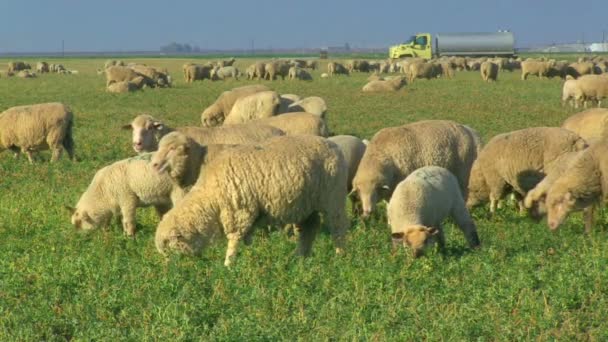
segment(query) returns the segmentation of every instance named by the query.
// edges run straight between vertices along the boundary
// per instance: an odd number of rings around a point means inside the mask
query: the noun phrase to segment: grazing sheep
[[[171,132],[163,137],[160,141],[158,150],[154,153],[150,162],[153,168],[158,172],[162,172],[167,171],[175,184],[185,191],[189,191],[203,173],[205,165],[225,150],[240,145],[230,145],[220,144],[202,145],[198,144],[195,140],[179,132]]]
[[[562,106],[565,106],[569,101],[574,108],[578,108],[579,103],[583,101],[583,95],[582,91],[578,85],[578,82],[572,76],[568,75],[563,85],[562,90]]]
[[[198,254],[223,232],[229,241],[224,264],[229,267],[234,261],[240,241],[251,242],[255,222],[261,219],[280,224],[296,224],[300,232],[297,253],[303,256],[309,255],[317,228],[320,222],[319,214],[323,215],[324,223],[329,227],[337,254],[342,252],[348,222],[345,211],[346,179],[347,169],[343,158],[336,145],[322,138],[307,136],[273,138],[261,145],[236,147],[212,160],[205,168],[204,174],[191,191],[174,209],[164,216],[157,228],[155,240],[157,249],[163,254],[173,251],[190,254]]]
[[[366,145],[360,138],[350,135],[338,135],[327,138],[337,145],[342,153],[348,167],[347,191],[350,192],[352,188],[352,181],[358,168],[360,162],[366,150]]]
[[[106,87],[115,82],[128,82],[140,76],[137,72],[130,68],[122,66],[111,66],[106,69],[105,75],[106,73]],[[149,83],[152,83],[151,79]]]
[[[155,68],[140,64],[136,64],[129,67],[139,75],[146,77],[154,81],[151,83],[153,87],[170,87],[171,85],[170,78],[167,71],[160,71]]]
[[[363,92],[387,92],[396,91],[400,89],[405,83],[405,77],[396,77],[390,80],[382,80],[372,81],[366,84],[362,89]]]
[[[11,107],[0,114],[0,151],[7,149],[11,150],[16,157],[22,152],[26,153],[29,162],[33,164],[33,153],[40,150],[51,149],[52,153],[51,162],[58,161],[64,148],[68,154],[70,159],[74,160],[74,144],[72,131],[73,123],[73,114],[68,107],[60,103],[44,103],[40,104]]]
[[[340,74],[349,75],[347,68],[343,65],[337,62],[329,62],[327,65],[327,72],[329,76],[333,76],[335,74]]]
[[[574,114],[568,118],[562,123],[561,127],[569,130],[577,134],[588,142],[592,140],[600,139],[604,137],[608,136],[608,109],[597,108],[587,110]]]
[[[253,80],[256,76],[256,65],[254,64],[252,64],[248,66],[245,72],[248,81],[249,80]]]
[[[580,76],[592,74],[594,73],[594,67],[595,67],[594,63],[582,61],[583,62],[572,63],[568,66],[566,68],[566,74],[571,76],[575,78],[575,79],[580,77]]]
[[[211,73],[212,67],[207,65],[199,65],[191,64],[186,66],[184,70],[185,76],[185,80],[187,83],[191,83],[196,80],[202,80],[207,79],[211,80]]]
[[[274,127],[285,133],[287,135],[313,135],[325,137],[329,136],[329,131],[323,118],[315,114],[304,112],[293,112],[256,120],[250,122],[250,124],[258,125],[260,124]]]
[[[578,151],[586,148],[587,144],[580,136],[566,129],[553,127],[534,127],[497,135],[490,140],[481,151],[471,170],[469,181],[467,204],[468,208],[490,201],[490,212],[494,214],[498,203],[506,194],[508,188],[512,188],[520,202],[520,210],[524,210],[521,200],[525,197],[526,193],[537,185],[545,175],[545,171],[552,167],[552,163],[561,155],[565,153]]]
[[[271,91],[263,91],[239,98],[234,104],[230,112],[226,117],[223,124],[228,125],[243,123],[253,120],[270,117],[276,115],[278,112],[280,104],[280,98],[277,92]]]
[[[228,78],[233,78],[236,80],[238,80],[240,73],[239,69],[233,66],[225,66],[223,67],[216,67],[211,70],[210,74],[211,80],[224,80]]]
[[[273,136],[278,136],[286,134],[279,129],[266,125],[260,124],[253,127],[246,125],[234,125],[209,128],[193,127],[185,127],[173,128],[168,126],[161,121],[147,114],[141,114],[134,118],[130,124],[121,127],[126,130],[132,130],[132,140],[133,148],[137,153],[157,151],[159,140],[165,135],[174,131],[178,131],[192,138],[201,145],[216,144],[248,144],[263,141]]]
[[[30,65],[20,61],[15,62],[11,61],[9,62],[8,63],[8,72],[17,72],[23,70],[31,69],[31,67]]]
[[[281,95],[280,96],[280,104],[279,109],[277,114],[280,114],[289,112],[288,107],[292,104],[301,100],[301,97],[297,95],[293,94],[283,94]]]
[[[552,184],[546,192],[546,204],[548,225],[551,230],[557,229],[566,218],[570,212],[578,210],[585,209],[585,229],[588,233],[593,225],[594,213],[593,207],[604,201],[608,196],[605,186],[607,182],[608,163],[606,157],[608,153],[608,142],[604,139],[591,146],[577,157],[571,165]]]
[[[290,66],[288,63],[281,61],[274,61],[272,62],[266,63],[264,67],[265,71],[264,79],[271,80],[275,80],[277,76],[281,76],[283,81],[288,75],[289,70]]]
[[[579,89],[581,97],[585,102],[585,107],[587,102],[588,101],[598,101],[598,107],[600,107],[603,99],[608,97],[608,77],[601,75],[584,75],[576,79],[576,85]],[[580,102],[580,99],[576,98],[575,97],[575,101]]]
[[[442,120],[426,120],[396,127],[384,128],[375,134],[368,146],[353,180],[353,193],[358,195],[362,202],[364,217],[368,216],[373,210],[380,194],[387,199],[398,183],[404,179],[412,172],[420,167],[433,165],[444,167],[451,171],[458,179],[462,193],[466,195],[466,189],[472,164],[477,155],[477,149],[476,140],[471,131],[465,126],[452,121]]]
[[[305,65],[304,67],[312,70],[316,70],[318,67],[318,62],[313,60],[307,60]]]
[[[441,72],[441,75],[445,76],[447,79],[451,79],[453,78],[455,73],[455,69],[452,63],[450,62],[442,62],[438,64]]]
[[[49,70],[49,66],[47,62],[41,61],[42,62],[38,62],[36,66],[36,72],[39,73],[47,73],[51,70]]]
[[[263,79],[265,76],[266,70],[265,72],[265,67],[266,63],[262,62],[256,62],[255,65],[255,77],[259,80]]]
[[[439,72],[439,67],[432,63],[420,62],[409,64],[408,83],[413,83],[415,79],[421,78],[425,78],[429,80],[433,78],[436,78]]]
[[[499,66],[493,62],[487,61],[483,62],[480,66],[480,71],[482,79],[487,82],[492,81],[496,81],[497,79],[498,74],[499,70]]]
[[[121,218],[124,232],[127,236],[134,236],[136,229],[136,208],[141,207],[154,206],[161,217],[185,195],[184,191],[173,183],[168,174],[158,173],[149,162],[152,154],[148,153],[143,155],[119,161],[105,167],[96,172],[90,185],[80,198],[75,208],[69,208],[72,213],[71,222],[77,229],[90,230],[101,227],[107,227],[113,217]]]
[[[247,86],[238,87],[228,91],[224,91],[216,100],[216,101],[203,111],[201,115],[201,120],[203,125],[208,127],[221,125],[225,119],[225,115],[229,114],[235,102],[240,98],[259,92],[271,90],[269,88],[263,85],[249,85]]]
[[[305,112],[317,115],[324,119],[326,115],[327,111],[327,105],[324,99],[320,97],[316,96],[310,96],[312,97],[307,97],[291,104],[288,108],[288,112]]]
[[[303,69],[295,67],[291,67],[288,72],[289,78],[290,80],[294,80],[298,79],[299,80],[312,80],[312,78],[311,74],[307,71]]]
[[[528,75],[536,75],[540,78],[546,77],[555,64],[555,61],[545,61],[529,60],[521,62],[521,72],[522,70],[521,79],[526,80]]]
[[[447,217],[451,217],[464,234],[470,248],[476,248],[481,246],[475,225],[467,209],[456,177],[447,169],[436,166],[426,166],[416,170],[399,183],[390,199],[387,209],[388,222],[391,227],[393,246],[396,247],[401,244],[412,248],[414,257],[420,257],[426,248],[436,240],[441,251],[445,251],[445,240],[442,223]]]

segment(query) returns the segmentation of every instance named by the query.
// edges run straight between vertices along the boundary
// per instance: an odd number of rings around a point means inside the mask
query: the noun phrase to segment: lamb
[[[464,234],[470,248],[477,248],[481,245],[475,225],[467,209],[456,177],[447,169],[436,166],[427,166],[418,169],[413,172],[397,185],[387,207],[387,215],[392,234],[393,247],[403,244],[412,248],[414,257],[422,256],[425,249],[437,240],[441,252],[445,251],[445,239],[441,221],[450,216]]]
[[[176,129],[168,126],[161,121],[147,114],[140,114],[131,123],[122,127],[123,129],[132,130],[132,135],[133,149],[138,153],[154,151],[158,149],[158,143],[161,138],[171,132],[178,131],[192,138],[201,145],[216,144],[247,144],[260,142],[274,136],[284,135],[285,133],[279,129],[267,125],[259,124],[253,127],[246,125],[233,125],[210,128],[192,127],[180,127]]]
[[[153,168],[149,162],[152,154],[148,153],[143,155],[119,161],[100,169],[95,175],[90,185],[80,198],[75,208],[68,208],[72,213],[71,222],[77,229],[90,230],[101,227],[109,226],[112,217],[122,218],[122,224],[124,232],[127,236],[134,236],[136,231],[136,208],[141,207],[154,206],[161,217],[186,194],[180,187],[174,185],[168,174],[160,174]]]
[[[73,125],[73,113],[68,107],[61,103],[44,103],[31,105],[11,107],[0,114],[0,151],[7,149],[11,150],[16,157],[22,152],[26,153],[29,162],[33,164],[33,152],[45,149],[52,149],[52,154],[51,162],[58,161],[64,148],[68,154],[70,159],[74,161],[74,144],[72,131]]]
[[[405,83],[405,77],[396,77],[388,81],[382,80],[371,81],[366,84],[362,89],[363,92],[393,92],[399,90]]]
[[[324,223],[329,227],[337,254],[342,252],[348,221],[345,211],[346,181],[346,166],[342,155],[334,144],[322,138],[309,136],[287,137],[275,138],[256,146],[243,146],[232,149],[229,153],[223,153],[207,164],[204,174],[191,191],[176,207],[164,216],[157,228],[155,241],[158,251],[163,254],[173,251],[190,254],[198,254],[223,232],[229,241],[224,264],[228,266],[233,265],[241,239],[248,244],[251,240],[255,222],[262,219],[281,224],[295,223],[300,231],[297,253],[303,256],[309,256],[319,221],[319,214],[323,215]]]
[[[564,173],[555,180],[548,190],[546,195],[547,217],[548,225],[551,230],[557,229],[566,218],[570,212],[578,210],[585,209],[585,224],[586,230],[588,233],[593,225],[593,208],[601,202],[605,201],[608,196],[605,187],[608,168],[608,161],[606,158],[608,151],[608,142],[604,139],[591,146],[580,155]]]
[[[210,73],[211,79],[212,80],[224,80],[228,78],[233,78],[236,80],[238,80],[240,73],[239,69],[233,66],[226,66],[222,67],[216,67],[212,69]]]
[[[487,82],[492,81],[496,81],[498,76],[499,66],[493,62],[487,61],[483,62],[480,66],[480,70],[482,79]]]
[[[294,94],[283,94],[281,95],[280,96],[280,105],[279,107],[278,114],[286,113],[289,111],[288,108],[290,105],[303,99],[299,96]],[[304,110],[299,110],[302,111]]]
[[[329,136],[329,132],[325,122],[320,116],[314,114],[303,112],[293,112],[256,120],[250,122],[249,124],[256,125],[260,125],[260,124],[274,127],[285,133],[287,135],[313,135],[325,137]],[[234,126],[226,126],[230,128]]]
[[[299,80],[312,80],[312,77],[310,73],[305,70],[304,69],[295,67],[291,67],[288,72],[289,78],[290,80],[294,80],[298,79]]]
[[[524,210],[521,201],[525,196],[527,192],[536,186],[545,177],[545,173],[563,153],[579,151],[587,147],[587,143],[578,135],[566,129],[553,127],[534,127],[497,135],[489,141],[480,153],[472,168],[469,180],[467,204],[468,208],[490,201],[490,212],[494,213],[497,207],[498,201],[505,196],[507,188],[512,188],[520,202],[520,210]]]
[[[338,135],[327,138],[337,145],[342,153],[348,167],[347,190],[349,193],[352,189],[352,181],[358,168],[360,162],[365,152],[367,146],[362,140],[357,137],[350,135]]]
[[[399,182],[404,179],[412,172],[420,167],[434,165],[444,167],[451,171],[458,179],[462,192],[466,197],[466,188],[471,167],[477,155],[476,140],[471,131],[465,126],[452,121],[442,120],[425,120],[401,126],[385,128],[376,133],[369,144],[359,166],[353,181],[353,195],[357,195],[361,200],[363,208],[363,217],[367,217],[373,210],[380,194],[383,198],[388,198]]]
[[[545,61],[529,60],[531,59],[521,62],[521,68],[522,72],[521,77],[522,80],[526,80],[528,75],[538,75],[539,79],[547,76],[551,69],[555,65],[555,61]]]
[[[49,66],[47,62],[41,61],[42,62],[38,62],[36,66],[36,72],[39,73],[47,73],[51,70],[49,70]]]
[[[608,136],[608,109],[598,108],[583,111],[575,114],[566,119],[562,124],[561,127],[569,130],[577,134],[588,142]]]
[[[288,107],[288,112],[305,112],[317,115],[324,119],[325,119],[327,111],[327,105],[324,99],[320,97],[316,96],[311,96],[300,100],[293,103]]]
[[[243,123],[253,120],[270,117],[277,114],[280,106],[280,98],[277,92],[271,91],[263,91],[239,98],[234,104],[230,112],[226,117],[224,121],[224,125],[229,125]]]
[[[349,75],[349,73],[346,67],[345,67],[341,64],[337,62],[329,62],[327,65],[327,72],[329,76],[333,76],[335,74],[340,74]]]
[[[225,115],[229,114],[234,104],[240,97],[244,97],[255,93],[270,90],[269,88],[263,85],[250,85],[246,86],[238,87],[228,91],[225,91],[217,98],[215,102],[205,109],[201,115],[201,120],[203,125],[208,127],[221,125],[225,119]]]
[[[152,166],[156,171],[161,173],[167,171],[175,184],[185,191],[189,191],[192,187],[202,175],[207,164],[222,152],[239,145],[218,144],[202,145],[198,144],[195,140],[179,132],[171,132],[163,137],[159,143],[159,149],[154,153],[150,162]]]

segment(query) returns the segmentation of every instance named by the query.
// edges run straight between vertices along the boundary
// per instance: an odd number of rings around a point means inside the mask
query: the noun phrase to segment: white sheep
[[[208,164],[203,175],[185,198],[161,220],[156,232],[156,247],[163,255],[173,250],[181,253],[198,254],[223,232],[229,241],[224,265],[228,266],[233,263],[240,241],[250,242],[255,222],[261,218],[277,224],[296,224],[300,232],[297,253],[304,256],[309,255],[319,221],[319,214],[323,214],[324,222],[330,230],[337,253],[344,249],[344,238],[348,224],[345,209],[346,183],[346,166],[338,147],[323,138],[308,136],[288,136],[275,138],[257,146],[241,146],[221,154]]]
[[[456,177],[447,169],[436,166],[427,166],[418,169],[413,172],[397,185],[390,199],[387,209],[387,215],[394,247],[401,244],[411,247],[415,257],[421,256],[426,248],[436,240],[441,250],[445,251],[445,240],[442,223],[446,218],[451,217],[464,234],[471,249],[481,246],[475,225],[467,209]]]
[[[329,131],[325,122],[320,116],[314,114],[303,112],[295,112],[293,113],[288,113],[251,121],[247,124],[256,126],[259,125],[271,126],[276,128],[288,135],[313,135],[325,137],[329,136]],[[225,126],[229,128],[234,126]]]
[[[205,109],[201,115],[201,119],[203,126],[218,126],[222,124],[227,114],[229,114],[233,106],[237,99],[259,92],[271,90],[269,88],[263,85],[249,85],[247,86],[238,87],[221,93],[218,97],[215,102]]]
[[[243,123],[253,120],[270,117],[277,114],[280,106],[280,96],[274,91],[263,91],[239,98],[234,104],[229,114],[225,118],[224,125],[229,125]]]
[[[288,112],[305,112],[317,115],[324,119],[325,119],[327,111],[327,105],[324,99],[320,97],[316,96],[310,96],[293,103],[288,107]]]

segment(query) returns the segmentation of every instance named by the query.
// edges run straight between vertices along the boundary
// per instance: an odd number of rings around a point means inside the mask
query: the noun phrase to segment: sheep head
[[[185,173],[188,167],[189,153],[194,144],[194,141],[183,134],[178,132],[172,132],[163,137],[159,142],[158,151],[153,156],[151,162],[152,167],[159,173],[168,170],[172,178],[181,178]]]
[[[132,142],[133,148],[137,153],[150,152],[155,151],[158,147],[158,140],[164,135],[170,131],[162,122],[146,114],[140,114],[131,123],[122,127],[123,129],[132,130]]]
[[[401,232],[392,233],[391,238],[392,236],[393,248],[401,244],[412,249],[414,257],[419,257],[423,255],[425,249],[436,241],[435,237],[439,234],[439,230],[436,228],[428,227],[421,225],[412,225],[404,227],[406,228]]]

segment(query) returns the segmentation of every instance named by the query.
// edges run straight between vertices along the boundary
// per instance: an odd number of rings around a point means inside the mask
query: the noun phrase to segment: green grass
[[[242,81],[184,83],[180,67],[187,59],[140,59],[149,65],[167,67],[176,81],[171,89],[150,89],[131,94],[109,94],[104,91],[105,79],[94,72],[105,61],[98,59],[60,59],[67,68],[80,70],[79,75],[43,75],[36,79],[0,78],[0,108],[58,100],[71,106],[75,113],[76,164],[65,160],[49,165],[50,152],[41,153],[41,160],[30,166],[25,158],[14,160],[8,152],[0,155],[0,341],[33,340],[319,340],[604,340],[608,339],[608,296],[606,218],[602,217],[592,235],[584,236],[580,214],[575,214],[554,234],[543,223],[535,223],[509,206],[490,219],[485,207],[474,212],[483,249],[470,252],[461,233],[449,222],[446,226],[448,252],[446,257],[434,252],[415,261],[404,251],[391,256],[389,230],[382,213],[364,225],[353,217],[346,256],[335,257],[328,234],[319,234],[309,259],[294,258],[295,243],[282,232],[259,229],[252,246],[242,248],[234,268],[223,267],[224,242],[213,247],[199,258],[173,257],[165,261],[156,251],[153,240],[158,219],[152,209],[139,209],[137,239],[124,238],[120,227],[86,233],[75,231],[63,206],[75,204],[98,168],[132,155],[129,132],[119,129],[138,113],[148,112],[173,125],[199,125],[201,112],[222,90],[254,82]],[[368,139],[379,129],[425,119],[450,119],[475,127],[486,140],[498,133],[534,126],[558,125],[574,111],[560,106],[561,80],[519,79],[519,73],[501,73],[497,83],[485,84],[477,72],[459,72],[453,80],[418,81],[395,94],[361,94],[367,74],[320,79],[316,70],[314,82],[265,82],[281,93],[323,96],[329,104],[329,127],[337,134],[354,134]],[[239,60],[239,67],[245,67],[252,60]]]

